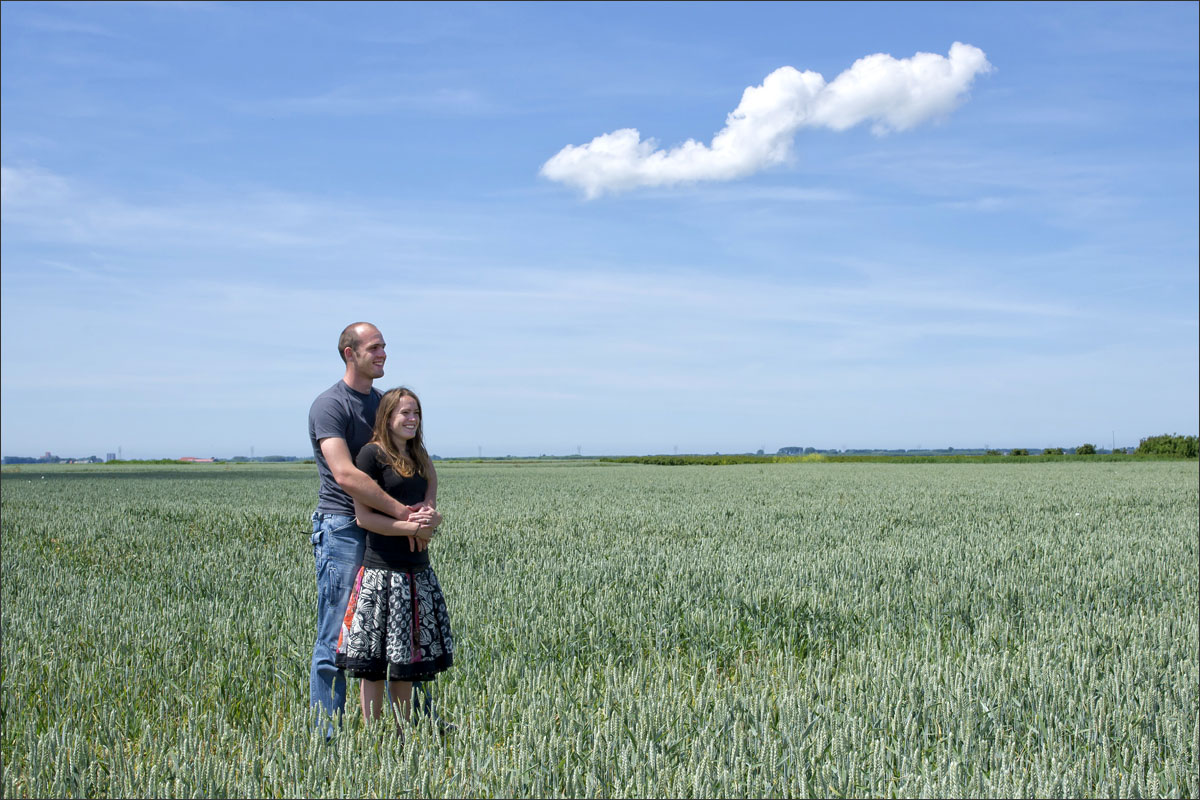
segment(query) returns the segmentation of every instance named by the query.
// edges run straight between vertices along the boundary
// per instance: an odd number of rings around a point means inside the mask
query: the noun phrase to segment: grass
[[[439,470],[445,525],[432,550],[457,633],[456,666],[438,682],[438,706],[463,728],[444,742],[424,727],[412,730],[403,749],[351,718],[331,747],[308,732],[307,676],[315,619],[315,586],[308,532],[317,476],[311,464],[5,468],[1,488],[3,796],[964,796],[1198,796],[1198,484],[1195,463],[1126,459],[1120,463],[1097,460],[993,464],[799,463],[726,467],[445,463]]]

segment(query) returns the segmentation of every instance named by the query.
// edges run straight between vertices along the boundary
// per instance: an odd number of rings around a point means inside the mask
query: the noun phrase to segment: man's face
[[[348,361],[356,373],[365,378],[372,380],[382,377],[384,373],[384,364],[386,360],[385,343],[381,333],[374,327],[363,326],[359,331],[360,339],[358,347],[349,353]]]

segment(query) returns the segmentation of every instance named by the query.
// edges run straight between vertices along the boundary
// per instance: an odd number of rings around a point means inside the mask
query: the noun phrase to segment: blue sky
[[[4,455],[226,456],[309,453],[305,415],[313,397],[340,377],[336,336],[351,320],[374,320],[389,341],[384,388],[406,384],[422,395],[429,448],[442,456],[773,451],[782,446],[905,448],[1130,445],[1153,433],[1196,433],[1198,426],[1198,4],[441,4],[3,3],[2,57],[2,446]],[[628,152],[600,151],[628,128]],[[575,162],[556,171],[554,158],[570,146]]]

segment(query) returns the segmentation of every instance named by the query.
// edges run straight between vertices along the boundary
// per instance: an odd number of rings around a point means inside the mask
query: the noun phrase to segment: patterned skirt
[[[361,567],[348,603],[339,638],[336,663],[355,677],[367,680],[428,681],[452,665],[454,649],[449,617],[443,594],[433,569],[427,568],[415,573],[378,568]]]

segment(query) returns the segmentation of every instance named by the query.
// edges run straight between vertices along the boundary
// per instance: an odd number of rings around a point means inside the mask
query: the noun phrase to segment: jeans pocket
[[[349,516],[344,523],[329,529],[329,533],[338,533],[348,529],[356,525],[356,518],[353,516]]]

